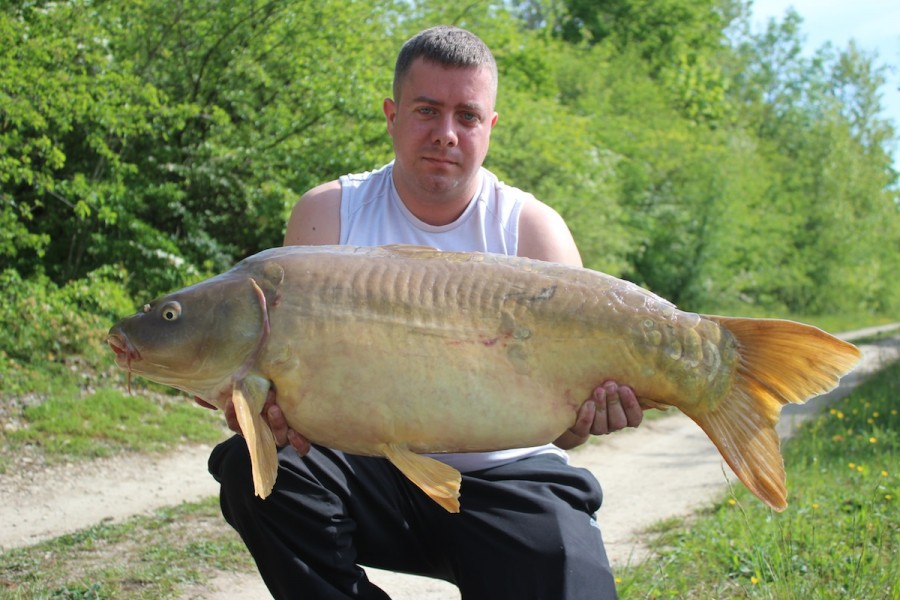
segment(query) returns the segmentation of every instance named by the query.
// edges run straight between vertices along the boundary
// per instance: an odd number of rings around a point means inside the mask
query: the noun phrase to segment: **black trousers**
[[[265,501],[254,496],[249,457],[244,440],[237,435],[216,447],[210,457],[209,470],[221,485],[221,506],[224,517],[241,535],[275,599],[386,599],[387,594],[368,580],[361,565],[446,579],[459,587],[463,600],[602,600],[616,598],[615,584],[594,515],[603,500],[599,484],[589,471],[569,466],[560,456],[542,455],[463,476],[460,514],[450,514],[427,497],[385,459],[350,455],[318,446],[302,459],[290,447],[279,452],[279,470],[274,491]]]

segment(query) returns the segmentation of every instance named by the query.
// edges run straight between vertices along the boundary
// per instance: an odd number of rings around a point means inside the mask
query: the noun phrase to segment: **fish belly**
[[[478,451],[543,444],[553,440],[574,423],[577,409],[586,398],[582,390],[575,391],[572,380],[564,383],[544,369],[525,370],[522,349],[512,361],[505,342],[486,343],[477,340],[444,338],[420,334],[391,335],[380,327],[369,327],[367,332],[357,328],[349,338],[335,337],[311,350],[298,349],[296,367],[273,377],[280,403],[293,427],[315,442],[354,453],[376,454],[383,443],[399,443],[416,452],[445,452]]]

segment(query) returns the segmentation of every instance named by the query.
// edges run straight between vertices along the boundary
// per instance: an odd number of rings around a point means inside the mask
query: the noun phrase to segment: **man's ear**
[[[392,131],[394,122],[396,115],[396,104],[392,98],[386,98],[383,103],[383,110],[386,120],[388,132],[392,135]]]

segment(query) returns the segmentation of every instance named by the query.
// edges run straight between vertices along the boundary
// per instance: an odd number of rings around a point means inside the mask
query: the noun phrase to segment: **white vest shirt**
[[[435,226],[422,222],[411,213],[400,199],[392,179],[393,162],[378,170],[341,176],[340,241],[341,245],[374,246],[393,244],[410,244],[433,247],[446,251],[486,252],[516,256],[518,247],[518,222],[522,205],[533,198],[530,194],[500,182],[497,177],[482,167],[480,172],[481,184],[478,192],[460,217],[448,225]],[[552,453],[567,458],[567,453],[552,444],[542,446],[489,452],[436,454],[430,455],[463,472],[469,472],[497,466],[537,454]]]

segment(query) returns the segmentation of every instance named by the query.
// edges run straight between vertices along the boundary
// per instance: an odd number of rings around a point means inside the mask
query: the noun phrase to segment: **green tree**
[[[788,234],[792,246],[783,258],[792,276],[784,279],[774,293],[790,310],[823,312],[861,308],[882,311],[889,305],[896,307],[895,294],[886,293],[897,278],[889,274],[897,269],[897,201],[896,178],[887,149],[896,134],[890,124],[882,119],[878,91],[884,84],[883,71],[873,66],[873,57],[865,56],[852,43],[846,51],[837,53],[828,45],[809,58],[802,53],[802,18],[791,10],[781,22],[773,20],[759,36],[743,32],[736,43],[739,74],[733,78],[744,124],[757,133],[772,176],[768,195],[773,211],[794,224]]]
[[[380,99],[387,94],[396,42],[384,34],[392,7],[381,3],[274,1],[265,3],[199,2],[177,5],[157,0],[128,3],[98,3],[76,0],[37,8],[10,6],[2,14],[4,66],[0,81],[0,130],[1,222],[8,226],[2,250],[23,274],[42,268],[60,284],[109,262],[122,262],[130,272],[142,274],[133,284],[156,292],[178,285],[193,272],[225,269],[237,258],[280,243],[286,214],[298,193],[349,168],[380,163],[390,153],[380,116]]]
[[[61,280],[83,272],[85,250],[100,227],[115,224],[127,193],[125,183],[132,166],[122,161],[119,153],[129,138],[150,133],[153,125],[137,107],[158,105],[154,91],[141,85],[138,79],[118,68],[109,53],[105,32],[87,18],[81,2],[0,11],[0,50],[3,66],[0,70],[0,194],[3,228],[0,255],[25,274],[44,269]],[[45,258],[42,266],[35,258]]]
[[[568,0],[560,1],[522,0],[513,4],[530,25],[544,27],[571,44],[606,44],[621,54],[636,52],[652,77],[659,80],[668,90],[671,102],[689,118],[693,120],[716,123],[727,117],[726,89],[727,85],[719,64],[720,56],[726,48],[725,29],[741,14],[742,6],[738,0]]]
[[[147,2],[140,5],[119,4],[118,53],[134,65],[137,73],[167,97],[169,105],[180,107],[185,120],[172,124],[163,143],[135,150],[134,159],[140,162],[146,177],[144,206],[137,215],[152,228],[167,235],[191,263],[216,270],[227,267],[234,259],[280,243],[286,215],[300,192],[347,169],[348,165],[375,164],[388,153],[379,112],[380,99],[389,89],[392,40],[382,35],[389,5],[370,3],[276,1],[264,3],[228,2],[194,2],[172,11],[168,2]],[[131,235],[127,230],[119,232],[125,239]]]

